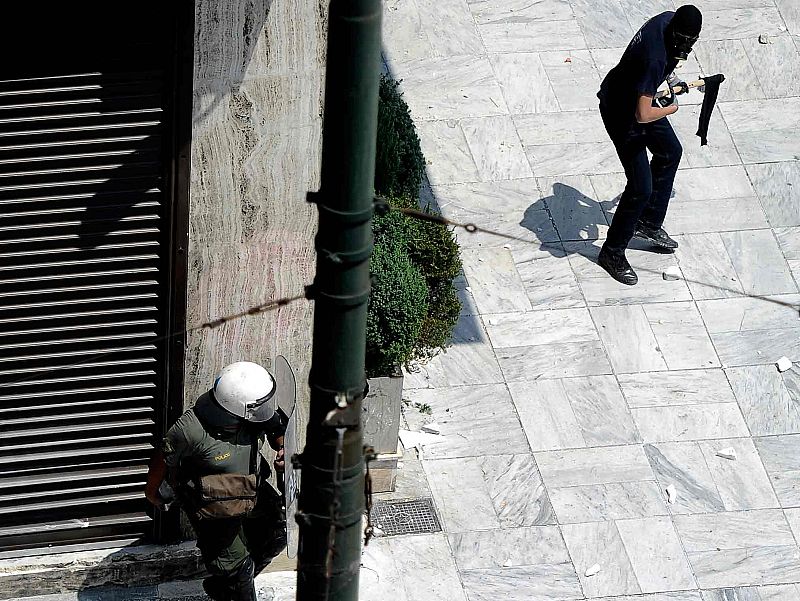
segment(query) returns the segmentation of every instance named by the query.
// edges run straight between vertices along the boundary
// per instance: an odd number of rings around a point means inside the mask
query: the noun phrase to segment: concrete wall
[[[327,0],[284,2],[265,0],[196,0],[193,132],[190,225],[188,322],[190,326],[278,298],[300,294],[314,275],[313,237],[316,230],[316,210],[305,201],[305,194],[319,187],[322,100],[324,88]],[[286,356],[296,372],[303,434],[308,403],[307,382],[311,348],[312,306],[305,299],[271,312],[238,320],[215,329],[188,335],[185,403],[188,407],[211,383],[215,373],[225,364],[238,360],[250,360],[267,364],[277,353]]]

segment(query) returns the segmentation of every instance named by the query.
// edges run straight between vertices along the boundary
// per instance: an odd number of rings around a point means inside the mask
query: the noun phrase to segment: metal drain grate
[[[374,503],[371,516],[373,524],[382,530],[385,536],[408,534],[414,534],[438,532],[442,529],[430,498],[415,499],[400,501],[379,501]]]

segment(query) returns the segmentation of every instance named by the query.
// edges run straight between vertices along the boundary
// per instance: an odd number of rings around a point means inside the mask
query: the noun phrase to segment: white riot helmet
[[[274,397],[276,389],[276,382],[271,373],[258,364],[250,362],[236,362],[225,367],[219,374],[214,383],[212,394],[218,405],[230,413],[249,422],[265,422],[274,416],[276,403]]]

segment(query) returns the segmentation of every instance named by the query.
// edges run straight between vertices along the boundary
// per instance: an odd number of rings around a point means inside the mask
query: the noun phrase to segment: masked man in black
[[[686,60],[701,31],[702,15],[694,5],[683,5],[674,12],[664,12],[648,20],[635,35],[625,51],[618,65],[611,70],[602,83],[599,94],[601,116],[623,166],[627,179],[627,184],[620,198],[605,242],[597,261],[613,278],[626,285],[635,285],[639,279],[625,257],[625,251],[633,236],[662,249],[674,250],[678,245],[662,228],[683,148],[666,117],[678,111],[676,93],[689,91],[687,85],[674,76],[674,70],[680,61]],[[669,96],[656,99],[657,90],[667,80]],[[648,164],[647,149],[653,154],[652,160]]]

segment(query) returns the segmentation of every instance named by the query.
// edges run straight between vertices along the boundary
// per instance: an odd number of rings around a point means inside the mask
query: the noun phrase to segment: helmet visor
[[[274,397],[277,387],[273,376],[270,374],[272,381],[272,387],[268,395],[246,405],[244,420],[251,422],[265,422],[272,418],[275,412],[275,407],[276,403]]]

